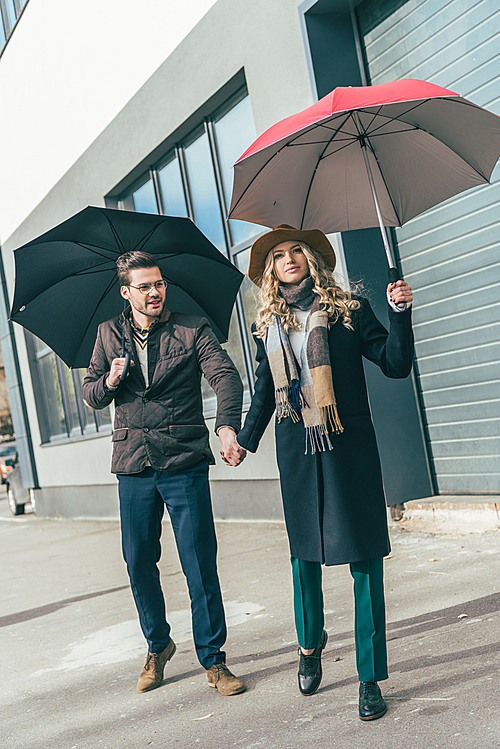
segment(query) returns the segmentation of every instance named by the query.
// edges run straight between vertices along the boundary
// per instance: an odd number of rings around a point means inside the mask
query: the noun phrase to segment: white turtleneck
[[[289,333],[289,339],[297,361],[301,365],[301,352],[305,337],[305,330],[307,318],[310,312],[311,307],[305,310],[304,311],[296,307],[294,309],[295,315],[303,328],[299,331],[291,330]]]

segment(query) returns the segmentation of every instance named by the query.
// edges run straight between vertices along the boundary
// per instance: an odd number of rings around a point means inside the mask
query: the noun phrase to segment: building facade
[[[500,12],[492,0],[472,4],[457,0],[364,0],[360,3],[337,0],[190,0],[179,9],[175,3],[146,0],[140,6],[127,0],[102,4],[96,0],[28,0],[0,55],[0,70],[1,134],[0,219],[4,305],[0,319],[0,337],[25,485],[35,488],[38,512],[45,515],[114,516],[117,512],[116,482],[110,471],[112,412],[92,413],[80,398],[81,370],[70,371],[44,343],[7,320],[14,283],[13,250],[90,204],[188,217],[245,273],[251,243],[263,228],[227,218],[232,178],[231,165],[257,136],[275,122],[305,108],[337,86],[376,84],[402,78],[419,78],[444,86],[496,113],[500,113],[498,43]],[[387,381],[368,362],[366,372],[389,504],[437,494],[500,494],[500,318],[499,167],[491,182],[447,201],[393,232],[393,242],[403,275],[413,287],[416,355],[414,375],[404,382]],[[272,424],[259,451],[234,470],[220,463],[210,471],[217,517],[281,518]],[[344,276],[363,282],[378,316],[385,318],[386,265],[378,229],[331,235]],[[235,308],[227,347],[244,381],[246,406],[250,401],[254,374],[253,345],[249,330],[256,306],[255,290],[246,279]],[[208,386],[203,390],[208,427],[213,423],[214,399]]]

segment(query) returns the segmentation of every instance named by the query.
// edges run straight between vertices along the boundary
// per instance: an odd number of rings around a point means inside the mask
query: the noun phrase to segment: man
[[[161,554],[161,523],[165,504],[169,512],[182,567],[187,580],[191,601],[193,636],[198,659],[206,671],[209,684],[225,696],[245,692],[245,685],[228,670],[222,648],[226,638],[225,618],[216,564],[217,547],[208,480],[208,466],[215,463],[202,413],[201,372],[217,394],[217,413],[215,427],[222,444],[221,454],[228,464],[237,465],[246,453],[234,440],[241,423],[242,385],[237,371],[226,352],[222,350],[206,318],[170,312],[165,306],[166,286],[154,256],[138,250],[120,255],[117,264],[122,296],[131,304],[122,315],[100,325],[91,362],[83,384],[83,397],[91,408],[100,409],[115,401],[112,471],[118,475],[123,552],[143,633],[148,643],[147,659],[137,685],[138,692],[150,691],[162,683],[165,664],[175,654],[176,646],[170,636],[157,564]],[[129,374],[121,381],[125,363],[124,353],[130,353],[132,364]]]

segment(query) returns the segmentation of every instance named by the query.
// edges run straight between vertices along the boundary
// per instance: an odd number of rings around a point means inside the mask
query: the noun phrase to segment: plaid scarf
[[[312,294],[313,302],[306,324],[305,339],[303,345],[301,359],[301,368],[297,363],[289,338],[282,325],[280,316],[276,315],[275,320],[267,329],[265,345],[275,388],[275,395],[278,423],[289,416],[294,422],[303,421],[305,433],[305,453],[332,450],[333,446],[329,434],[342,432],[343,428],[339,418],[333,386],[328,340],[328,314],[320,308],[320,301],[316,294]],[[311,297],[312,287],[310,276],[298,286],[290,289],[280,287],[280,293],[291,306],[302,306],[301,302]]]

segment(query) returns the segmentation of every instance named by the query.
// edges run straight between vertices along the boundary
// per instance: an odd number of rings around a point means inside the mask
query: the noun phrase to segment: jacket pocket
[[[177,440],[181,441],[199,439],[205,436],[208,431],[206,425],[169,425],[169,431],[170,435]]]
[[[118,428],[112,432],[112,442],[116,442],[119,441],[124,440],[127,438],[128,432],[128,428]]]

